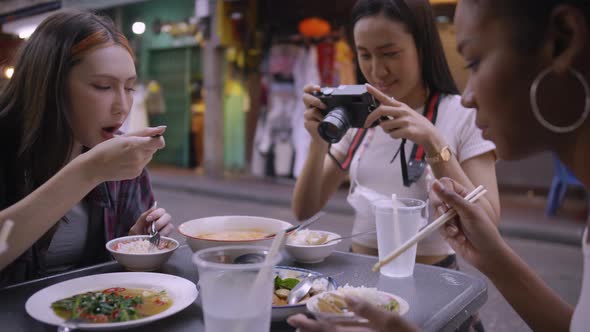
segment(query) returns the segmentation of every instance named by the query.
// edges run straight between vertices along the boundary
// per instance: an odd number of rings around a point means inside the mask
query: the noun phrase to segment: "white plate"
[[[338,291],[331,291],[318,294],[309,299],[306,304],[307,310],[313,314],[316,318],[320,320],[339,321],[353,321],[361,323],[368,321],[363,318],[356,316],[353,312],[349,312],[340,314],[336,313],[325,313],[317,311],[317,303],[318,299],[323,297],[330,293]],[[409,310],[409,306],[408,302],[404,299],[394,294],[382,291],[377,291],[377,294],[384,300],[388,301],[392,299],[396,300],[398,302],[399,306],[398,314],[401,316],[405,315]]]
[[[272,306],[272,321],[284,321],[290,316],[298,313],[302,313],[306,311],[306,302],[300,304],[280,306]],[[308,276],[308,274],[317,275],[321,275],[321,273],[314,271],[294,267],[284,266],[276,266],[274,270],[276,275],[282,278],[297,278],[302,279]],[[327,289],[328,291],[336,289],[338,286],[334,279],[325,277],[327,278],[318,279],[327,285]]]
[[[193,303],[198,294],[195,284],[187,279],[167,274],[142,272],[124,272],[88,276],[65,281],[45,288],[32,295],[27,301],[25,307],[28,314],[37,320],[52,325],[59,325],[63,323],[64,319],[56,315],[51,308],[51,304],[55,301],[89,291],[96,291],[116,287],[164,290],[173,301],[172,306],[166,310],[155,315],[126,322],[104,323],[89,323],[79,324],[79,329],[92,330],[110,330],[130,328],[145,324],[173,315]]]

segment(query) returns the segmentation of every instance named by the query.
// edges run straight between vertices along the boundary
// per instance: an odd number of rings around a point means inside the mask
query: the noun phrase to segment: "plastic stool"
[[[556,213],[564,198],[568,186],[584,187],[583,185],[565,165],[554,155],[553,157],[555,169],[555,174],[553,178],[547,202],[546,213],[547,216],[555,216]]]

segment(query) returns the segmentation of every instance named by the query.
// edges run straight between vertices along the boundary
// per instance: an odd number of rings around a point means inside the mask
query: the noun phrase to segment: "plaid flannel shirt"
[[[144,169],[140,176],[130,180],[106,182],[99,185],[90,192],[83,200],[87,203],[89,223],[83,259],[76,267],[79,268],[104,262],[112,259],[105,247],[106,242],[114,238],[127,235],[130,229],[135,223],[141,214],[147,210],[153,205],[154,199],[148,172]],[[49,231],[29,249],[15,261],[0,271],[0,288],[8,285],[46,276],[44,257],[55,231],[55,227]]]

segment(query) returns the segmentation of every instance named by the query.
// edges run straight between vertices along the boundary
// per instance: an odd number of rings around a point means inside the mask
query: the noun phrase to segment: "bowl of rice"
[[[314,296],[309,299],[306,304],[307,310],[320,320],[361,322],[366,322],[366,319],[356,316],[354,312],[348,308],[345,297],[354,297],[366,301],[375,306],[379,306],[388,311],[396,312],[400,315],[406,314],[409,310],[409,303],[402,298],[396,295],[373,288],[361,286],[356,288],[347,284],[344,286],[340,287],[335,290],[321,293]]]
[[[161,237],[160,244],[157,248],[149,242],[150,235],[135,235],[117,238],[110,241],[105,245],[107,249],[118,262],[129,270],[141,272],[148,271],[152,271],[157,269],[168,260],[175,250],[179,247],[179,243],[175,239],[167,237]]]
[[[288,253],[298,262],[309,264],[321,262],[333,252],[341,240],[337,240],[326,244],[327,241],[340,237],[338,234],[332,232],[317,230],[312,230],[304,229],[290,234],[287,238],[285,247]]]

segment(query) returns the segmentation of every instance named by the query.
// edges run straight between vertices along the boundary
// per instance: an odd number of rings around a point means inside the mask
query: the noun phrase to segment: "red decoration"
[[[315,17],[311,17],[303,20],[299,22],[298,28],[299,32],[303,35],[307,37],[318,38],[322,37],[330,33],[331,29],[330,24],[326,20],[319,18]]]

